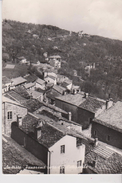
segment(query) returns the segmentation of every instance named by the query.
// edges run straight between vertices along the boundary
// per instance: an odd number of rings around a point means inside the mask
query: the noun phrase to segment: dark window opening
[[[60,168],[60,174],[65,174],[65,167],[63,166],[61,167]]]
[[[65,153],[65,145],[62,145],[60,151],[61,153]]]

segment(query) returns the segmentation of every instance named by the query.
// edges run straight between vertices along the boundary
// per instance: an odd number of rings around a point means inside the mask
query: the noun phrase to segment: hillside
[[[49,25],[39,25],[28,23],[30,24],[6,20],[4,20],[2,28],[3,30],[3,63],[9,61],[14,63],[18,63],[18,57],[24,56],[28,61],[35,62],[39,61],[44,63],[45,59],[43,54],[46,52],[50,55],[55,54],[59,54],[66,63],[63,68],[58,71],[72,78],[74,68],[76,70],[78,75],[82,77],[85,81],[81,86],[83,90],[99,97],[103,98],[107,98],[109,94],[115,100],[122,99],[122,41],[110,39],[98,36],[85,35],[81,37],[78,33],[74,32],[70,33],[69,31],[61,29],[57,27]],[[96,69],[91,71],[90,76],[86,74],[84,69],[86,65],[95,63]]]

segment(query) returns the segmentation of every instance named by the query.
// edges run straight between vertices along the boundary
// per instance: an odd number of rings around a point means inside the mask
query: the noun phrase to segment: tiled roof
[[[26,107],[15,101],[5,96],[2,96],[2,102],[10,103],[16,105],[26,108]]]
[[[55,90],[61,94],[63,93],[63,91],[67,90],[63,87],[58,85],[54,85],[53,88]]]
[[[11,80],[5,76],[2,76],[2,84],[12,83],[11,82]]]
[[[9,64],[7,64],[5,68],[8,69],[14,69],[15,65]]]
[[[88,153],[85,158],[85,163],[88,167],[94,171],[99,174],[111,174],[122,173],[122,155],[119,154],[113,151],[113,152],[112,154],[110,149],[107,149],[108,154],[110,151],[110,155],[107,159],[107,155],[106,157],[103,157],[97,153],[93,150]],[[95,166],[92,165],[93,161],[95,161]],[[107,147],[104,146],[104,152]]]
[[[21,103],[22,104],[26,99],[14,91],[12,90],[8,92],[7,92],[5,96],[9,98],[9,97],[17,102]]]
[[[61,56],[57,55],[52,55],[54,56],[49,56],[49,58],[55,58],[53,59],[61,58]]]
[[[26,84],[23,86],[27,89],[28,89],[34,86],[36,84],[31,82]]]
[[[58,99],[67,103],[71,103],[70,104],[78,106],[86,100],[85,97],[84,99],[82,94],[75,94],[77,95],[70,94],[66,94],[68,95],[63,95],[59,97],[55,97]]]
[[[35,81],[41,85],[45,84],[45,81],[39,78]]]
[[[33,98],[37,99],[38,98],[43,95],[42,93],[34,90],[29,90],[28,92],[30,96],[32,93]]]
[[[54,80],[57,78],[51,75],[49,75],[45,77],[45,79],[50,78]]]
[[[105,111],[101,113],[98,117],[94,119],[94,122],[96,122],[111,128],[116,130],[122,132],[122,102],[119,101],[112,106],[112,107]]]
[[[39,140],[38,138],[38,142],[42,144],[48,148],[52,146],[53,145],[64,136],[66,136],[63,133],[56,129],[51,126],[45,122],[44,122],[41,128],[41,136]],[[22,127],[21,127],[23,131],[25,131],[27,133],[32,133],[30,132],[34,133],[34,129],[39,123],[40,121],[41,123],[41,120],[37,118],[33,115],[31,114],[27,114],[23,120],[22,125]]]
[[[29,99],[25,101],[24,100],[23,104],[28,110],[29,112],[33,112],[40,108],[43,104],[37,100],[35,99]]]
[[[31,76],[30,74],[26,76],[23,77],[27,80],[27,83],[34,82],[36,81],[37,77],[37,76],[33,74]]]
[[[72,83],[72,80],[68,80],[70,79],[66,80],[61,84],[63,87],[66,87]]]
[[[101,100],[88,96],[90,97],[86,98],[87,99],[78,106],[94,113],[99,109],[102,108],[103,105],[105,105],[105,101],[101,101]]]
[[[11,84],[15,85],[15,86],[26,82],[26,79],[25,79],[20,76],[21,77],[13,78],[12,81],[13,83]]]
[[[49,90],[46,94],[47,98],[49,98],[53,100],[55,100],[55,97],[57,97],[61,96],[61,94],[52,88],[52,89]]]
[[[65,136],[63,133],[58,130],[54,128],[48,124],[45,123],[42,127],[41,130],[41,139],[40,137],[39,142],[49,148],[50,147],[53,145],[63,137]]]
[[[35,127],[38,123],[39,119],[37,117],[30,113],[29,113],[23,118],[22,123],[22,127],[21,127],[23,131],[27,132],[28,133],[33,132],[34,134],[34,125]]]

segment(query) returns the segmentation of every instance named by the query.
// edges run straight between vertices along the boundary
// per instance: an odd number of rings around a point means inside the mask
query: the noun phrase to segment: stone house
[[[39,88],[43,90],[45,90],[45,81],[39,78],[38,77],[35,83],[35,88]]]
[[[104,111],[100,114],[94,119],[92,121],[92,137],[96,137],[101,141],[111,145],[122,149],[122,116],[122,102],[119,101],[116,103],[111,107]]]
[[[89,96],[85,94],[85,95],[81,93],[76,93],[78,94],[68,94],[63,96],[57,97],[55,99],[55,105],[60,108],[66,111],[67,112],[71,112],[72,118],[71,116],[71,120],[76,122],[82,125],[83,129],[86,128],[90,125],[92,119],[106,109],[106,101],[96,98]],[[112,104],[111,101],[108,102],[110,103],[109,108]]]
[[[17,120],[17,116],[18,117],[21,119],[27,114],[27,110],[26,107],[25,107],[19,103],[3,96],[2,97],[2,133],[3,133],[10,136],[11,132],[11,124],[12,122]]]
[[[85,145],[83,144],[77,144],[77,142],[76,137],[70,136],[72,135],[67,135],[62,132],[47,122],[42,121],[41,119],[36,119],[38,118],[33,115],[29,114],[23,120],[22,124],[18,122],[14,122],[12,126],[12,138],[16,141],[21,145],[24,145],[24,147],[38,158],[42,160],[46,165],[47,169],[47,174],[75,174],[82,173],[83,169],[83,165],[85,157]],[[19,134],[18,136],[15,134]]]

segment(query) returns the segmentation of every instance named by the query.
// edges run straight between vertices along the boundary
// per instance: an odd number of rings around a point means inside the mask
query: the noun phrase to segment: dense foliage
[[[56,54],[60,55],[65,62],[59,72],[68,76],[72,79],[73,74],[73,70],[76,70],[78,75],[86,81],[83,84],[79,83],[82,89],[83,90],[99,97],[103,98],[107,98],[110,93],[111,97],[115,99],[115,100],[122,99],[122,41],[110,39],[98,36],[87,36],[79,37],[77,33],[73,32],[70,36],[70,32],[51,25],[41,25],[22,23],[8,20],[4,20],[3,23],[3,63],[9,61],[15,63],[19,62],[18,57],[24,56],[28,60],[34,63],[38,61],[43,62],[45,61],[44,53],[47,51],[48,55]],[[96,69],[91,71],[89,77],[85,72],[84,67],[95,62]]]

